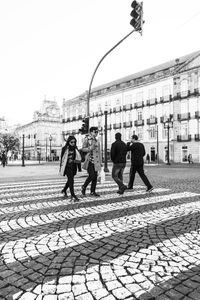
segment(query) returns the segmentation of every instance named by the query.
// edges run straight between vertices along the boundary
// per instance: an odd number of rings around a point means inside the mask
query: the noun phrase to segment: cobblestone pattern
[[[170,184],[161,184],[150,194],[145,193],[145,188],[139,183],[133,191],[126,191],[122,198],[116,192],[116,186],[111,182],[98,186],[98,190],[101,194],[101,199],[95,199],[91,197],[81,198],[80,204],[72,203],[59,194],[64,182],[63,179],[56,180],[52,179],[23,182],[13,184],[0,184],[0,299],[55,300],[73,299],[82,300],[98,299],[103,300],[125,299],[154,300],[183,299],[200,299],[200,238],[199,234],[200,220],[199,214],[200,210],[199,195],[198,190],[184,189],[185,183],[179,188]],[[79,191],[83,179],[77,179],[75,188]]]

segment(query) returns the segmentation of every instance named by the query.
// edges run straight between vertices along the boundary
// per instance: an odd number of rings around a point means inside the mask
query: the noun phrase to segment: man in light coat
[[[82,167],[83,169],[87,170],[88,174],[88,176],[85,181],[81,188],[82,195],[85,196],[87,186],[91,183],[91,186],[90,191],[91,191],[90,195],[96,197],[100,197],[100,195],[96,193],[96,189],[98,173],[101,169],[101,153],[100,144],[98,140],[97,141],[98,129],[97,127],[91,127],[90,130],[90,134],[85,137],[82,148],[82,151],[87,153],[85,157],[85,160]]]

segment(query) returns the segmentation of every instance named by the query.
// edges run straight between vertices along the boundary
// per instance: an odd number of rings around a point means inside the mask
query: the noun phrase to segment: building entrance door
[[[184,163],[188,161],[188,150],[187,146],[182,146],[182,162],[184,162]]]
[[[150,155],[151,157],[151,161],[155,162],[155,147],[151,147],[151,151]]]

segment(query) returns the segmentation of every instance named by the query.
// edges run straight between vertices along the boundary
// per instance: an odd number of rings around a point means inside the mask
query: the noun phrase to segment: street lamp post
[[[52,137],[51,134],[49,138],[50,144],[50,162],[51,160],[51,147]]]
[[[46,162],[47,160],[47,137],[46,139]]]
[[[156,129],[157,143],[157,164],[159,164],[159,138],[158,125],[157,125]]]
[[[105,136],[104,147],[104,172],[109,172],[109,170],[107,164],[107,118],[108,110],[107,112],[107,107],[106,105],[104,113],[105,115],[105,133],[104,138]]]
[[[22,138],[22,167],[25,167],[24,156],[24,144],[25,136],[23,133]]]
[[[165,119],[163,123],[164,123],[164,128],[167,129],[167,165],[170,165],[170,161],[169,150],[169,138],[170,128],[174,127],[173,126],[173,117],[171,114],[170,117]]]

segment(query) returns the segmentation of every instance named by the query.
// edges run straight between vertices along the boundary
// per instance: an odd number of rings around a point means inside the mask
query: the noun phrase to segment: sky
[[[88,90],[92,75],[98,63],[105,53],[130,32],[134,29],[130,24],[132,10],[131,6],[132,0],[5,0],[0,0],[0,38],[1,42],[0,53],[0,117],[5,117],[10,125],[18,123],[25,124],[32,121],[34,111],[39,110],[44,99],[51,100],[56,100],[61,108],[63,99],[71,99]],[[134,32],[105,58],[99,67],[93,81],[92,88],[100,85],[120,78],[193,52],[200,50],[199,36],[200,20],[200,0],[143,0],[144,19],[143,34]]]

